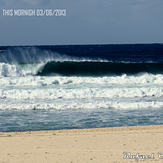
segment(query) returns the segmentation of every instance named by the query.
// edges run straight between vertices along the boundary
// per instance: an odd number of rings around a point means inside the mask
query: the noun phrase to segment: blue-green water
[[[94,110],[91,109],[87,110],[35,110],[19,111],[15,110],[9,111],[0,111],[0,132],[24,131],[26,131],[50,130],[73,129],[92,128],[111,127],[128,126],[151,125],[158,125],[163,124],[163,111],[159,109],[129,110],[116,110],[102,109]]]

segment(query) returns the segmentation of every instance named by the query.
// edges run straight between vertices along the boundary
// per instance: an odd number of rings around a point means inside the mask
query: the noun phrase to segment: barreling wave
[[[0,76],[27,76],[31,75],[44,76],[58,76],[56,75],[63,76],[98,76],[117,75],[121,75],[125,74],[129,75],[133,75],[141,73],[163,74],[163,62],[159,62],[159,59],[156,63],[151,58],[147,61],[143,60],[135,61],[129,54],[127,58],[123,57],[118,61],[118,56],[115,61],[113,55],[107,54],[108,59],[99,57],[104,55],[99,53],[98,57],[93,56],[79,55],[78,54],[74,55],[69,55],[56,53],[55,51],[36,48],[37,47],[32,47],[11,47],[7,49],[3,49],[0,53]]]
[[[86,61],[68,61],[60,62],[50,61],[50,62],[21,64],[16,63],[12,64],[0,63],[0,76],[27,76],[31,75],[44,76],[58,76],[56,75],[63,76],[105,76],[110,75],[108,76],[123,75],[123,74],[130,75],[135,75],[143,73],[158,74],[163,74],[163,63],[132,63],[126,62],[128,63],[122,62],[116,62]]]

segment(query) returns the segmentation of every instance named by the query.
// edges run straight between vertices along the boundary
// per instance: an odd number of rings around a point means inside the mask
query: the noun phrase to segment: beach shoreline
[[[163,158],[163,148],[162,144],[163,140],[163,125],[152,125],[150,126],[139,126],[121,127],[101,128],[83,129],[61,130],[34,131],[20,132],[1,132],[0,135],[1,153],[0,162],[10,162],[14,163],[19,162],[54,162],[58,163],[67,162],[74,163],[83,162],[101,162],[105,163],[112,162],[131,162],[140,161],[149,162],[151,161],[162,162]]]

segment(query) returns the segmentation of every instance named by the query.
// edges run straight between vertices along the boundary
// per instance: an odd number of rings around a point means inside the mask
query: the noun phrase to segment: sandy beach
[[[1,153],[0,162],[5,163],[31,162],[44,163],[87,163],[91,162],[100,163],[127,162],[133,162],[137,161],[144,162],[148,162],[152,161],[161,162],[163,161],[163,154],[160,152],[163,152],[163,126],[162,125],[158,126],[149,126],[127,127],[120,127],[108,128],[67,130],[47,131],[25,132],[0,133],[0,147]]]

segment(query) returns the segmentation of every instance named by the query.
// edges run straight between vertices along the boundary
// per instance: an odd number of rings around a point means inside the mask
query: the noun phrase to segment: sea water
[[[12,46],[0,47],[0,131],[24,131],[47,130],[83,128],[113,127],[124,126],[149,125],[162,124],[163,92],[163,44],[135,44],[133,45],[85,45],[39,46]]]

